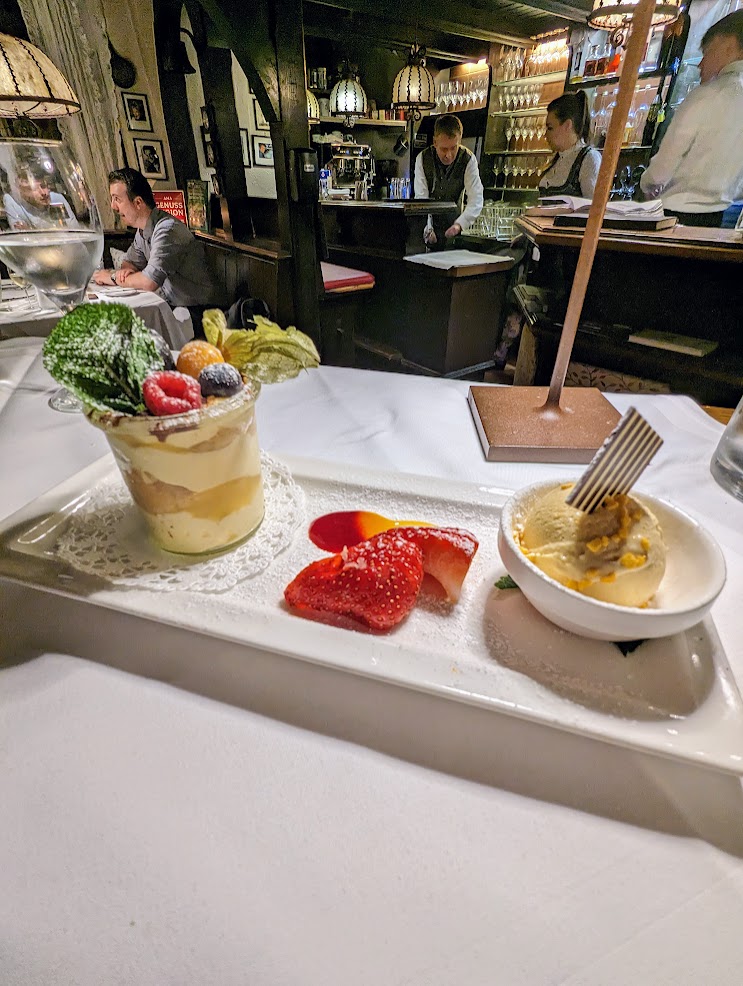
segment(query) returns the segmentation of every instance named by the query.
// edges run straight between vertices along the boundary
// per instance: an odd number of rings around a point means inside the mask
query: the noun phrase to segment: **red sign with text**
[[[179,190],[173,191],[154,191],[153,193],[156,205],[161,210],[168,212],[187,225],[187,218],[184,192]]]

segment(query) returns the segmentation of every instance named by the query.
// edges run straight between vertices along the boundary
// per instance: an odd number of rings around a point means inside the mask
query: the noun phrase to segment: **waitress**
[[[556,152],[553,160],[540,178],[539,189],[543,195],[566,195],[592,199],[601,162],[601,152],[587,144],[590,117],[585,92],[565,93],[548,104],[546,122],[546,140],[550,148]]]

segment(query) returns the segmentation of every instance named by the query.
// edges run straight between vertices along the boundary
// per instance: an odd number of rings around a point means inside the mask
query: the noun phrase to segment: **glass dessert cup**
[[[127,487],[147,524],[152,538],[158,546],[170,552],[185,554],[202,554],[216,552],[235,546],[257,530],[264,516],[264,496],[255,413],[255,405],[260,389],[258,383],[248,382],[238,394],[222,399],[211,398],[201,409],[170,416],[132,416],[87,410],[88,420],[105,434]]]

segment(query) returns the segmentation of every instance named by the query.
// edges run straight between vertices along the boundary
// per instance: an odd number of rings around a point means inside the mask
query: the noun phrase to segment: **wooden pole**
[[[655,0],[639,0],[633,19],[615,107],[610,120],[605,146],[602,153],[602,161],[580,251],[555,363],[544,409],[559,410],[560,399],[577,331],[597,247],[606,206],[609,198],[624,137],[626,123],[634,92],[655,7]]]

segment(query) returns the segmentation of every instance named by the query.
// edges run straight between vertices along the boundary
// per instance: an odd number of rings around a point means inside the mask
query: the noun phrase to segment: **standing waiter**
[[[481,212],[483,204],[483,187],[476,158],[472,152],[461,144],[463,130],[461,122],[455,115],[447,114],[437,118],[434,128],[433,144],[420,153],[415,161],[414,190],[415,198],[459,202],[463,194],[466,198],[466,205],[457,219],[444,233],[447,238],[455,237],[468,228]],[[436,242],[435,233],[429,242]]]

